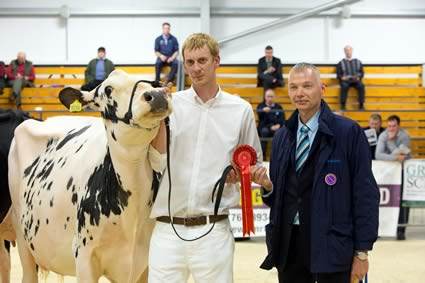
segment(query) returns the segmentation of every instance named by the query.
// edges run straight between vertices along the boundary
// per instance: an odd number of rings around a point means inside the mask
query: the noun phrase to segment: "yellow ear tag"
[[[82,110],[82,104],[78,101],[80,100],[76,100],[70,105],[69,110],[71,112],[81,112]]]

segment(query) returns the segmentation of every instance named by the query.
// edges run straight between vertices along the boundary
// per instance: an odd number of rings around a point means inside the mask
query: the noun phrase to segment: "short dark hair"
[[[162,24],[162,28],[163,27],[166,25],[170,27],[171,26],[169,22],[165,22]]]
[[[104,47],[99,47],[97,51],[98,52],[104,52],[105,54],[106,50]]]
[[[388,117],[387,122],[390,121],[397,121],[397,124],[400,125],[400,120],[399,116],[395,115],[392,115]]]
[[[382,121],[382,118],[380,114],[374,113],[372,115],[371,113],[370,119],[373,120],[377,120]]]
[[[271,45],[267,45],[265,48],[265,50],[273,50],[272,46]]]

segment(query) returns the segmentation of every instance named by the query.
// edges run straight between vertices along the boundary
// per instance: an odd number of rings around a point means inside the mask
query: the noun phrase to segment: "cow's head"
[[[123,70],[114,70],[103,83],[90,92],[81,91],[70,87],[64,89],[60,92],[59,97],[62,103],[69,109],[72,103],[78,100],[83,106],[83,108],[89,108],[100,112],[103,118],[114,124],[122,123],[132,127],[150,130],[157,128],[160,121],[171,113],[171,101],[169,97],[171,90],[167,87],[157,87],[149,82],[139,81],[129,76]]]

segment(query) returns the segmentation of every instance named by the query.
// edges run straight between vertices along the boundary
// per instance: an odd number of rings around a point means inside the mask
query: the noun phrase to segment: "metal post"
[[[210,0],[199,0],[200,2],[200,28],[201,32],[206,33],[210,33]]]

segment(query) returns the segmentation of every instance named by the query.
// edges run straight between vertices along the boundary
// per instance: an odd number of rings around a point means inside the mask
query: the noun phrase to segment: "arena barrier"
[[[381,237],[396,237],[397,226],[425,226],[425,159],[412,159],[402,163],[394,161],[372,161],[372,168],[374,175],[379,187],[380,193],[379,229],[378,234]],[[253,183],[252,186],[252,196],[254,212],[254,216],[255,234],[250,237],[261,237],[265,236],[265,225],[269,223],[269,209],[263,202],[261,196],[261,189],[258,185]],[[230,210],[230,220],[234,236],[237,238],[242,238],[242,219],[240,206]],[[406,207],[411,207],[409,220],[404,224],[398,224],[399,213],[400,209],[400,203]],[[263,164],[268,168],[268,161]],[[402,183],[404,191],[402,196]],[[403,195],[403,201],[400,200]]]

